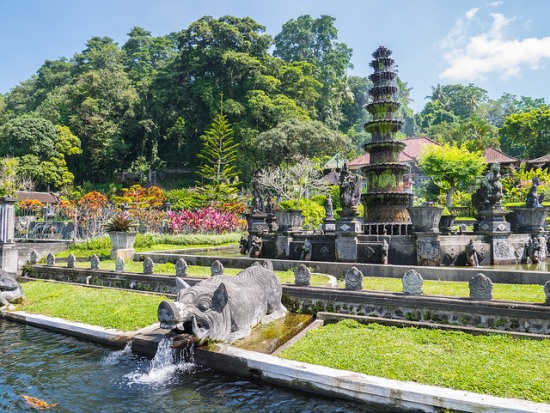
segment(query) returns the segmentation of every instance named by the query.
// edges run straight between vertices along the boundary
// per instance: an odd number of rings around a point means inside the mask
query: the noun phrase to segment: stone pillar
[[[0,267],[1,269],[10,273],[16,273],[18,268],[18,251],[16,247],[14,238],[15,232],[15,216],[14,203],[16,202],[16,198],[8,197],[3,197],[0,202]]]

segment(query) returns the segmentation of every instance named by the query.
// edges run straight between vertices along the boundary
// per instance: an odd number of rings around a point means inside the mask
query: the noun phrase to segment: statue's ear
[[[226,287],[224,283],[220,283],[220,284],[216,290],[213,295],[212,302],[212,309],[219,312],[223,311],[228,302],[228,293]]]
[[[185,282],[182,278],[178,277],[176,277],[176,294],[178,294],[182,291],[187,289],[190,288],[190,285]]]

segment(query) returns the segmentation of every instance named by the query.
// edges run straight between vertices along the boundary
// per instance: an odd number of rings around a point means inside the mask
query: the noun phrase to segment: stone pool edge
[[[411,382],[405,382],[288,360],[273,356],[220,344],[215,350],[196,349],[195,357],[198,363],[208,367],[263,382],[365,403],[370,405],[409,411],[437,412],[446,409],[469,412],[534,412],[539,413],[550,412],[550,405],[515,399],[509,399]],[[144,340],[156,341],[158,325],[153,325],[134,332],[126,332],[20,311],[0,311],[0,316],[8,320],[23,323],[96,342],[116,348],[124,348],[129,341],[151,334]],[[151,343],[151,349],[156,347],[156,343]]]

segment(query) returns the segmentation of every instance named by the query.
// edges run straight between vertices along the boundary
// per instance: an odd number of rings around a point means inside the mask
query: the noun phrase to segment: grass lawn
[[[550,340],[538,340],[516,339],[506,335],[475,336],[460,332],[425,329],[389,327],[375,324],[363,325],[353,320],[345,320],[310,332],[303,338],[282,353],[282,358],[393,379],[409,381],[510,398],[517,398],[550,404]]]
[[[158,295],[144,294],[112,289],[101,289],[41,281],[33,281],[22,284],[26,298],[22,305],[17,305],[17,310],[26,311],[65,319],[71,321],[79,322],[126,331],[131,331],[142,328],[157,322],[157,309],[160,302],[168,298]]]

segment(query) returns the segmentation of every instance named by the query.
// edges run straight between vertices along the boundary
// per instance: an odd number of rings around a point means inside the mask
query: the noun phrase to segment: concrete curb
[[[382,378],[341,370],[282,359],[278,357],[241,349],[230,346],[218,346],[216,351],[197,349],[195,355],[198,362],[212,368],[250,378],[259,378],[262,382],[280,385],[310,392],[317,393],[363,402],[370,405],[383,406],[391,410],[407,411],[438,412],[445,409],[470,412],[512,413],[510,412],[550,413],[550,404],[537,403],[516,399],[509,399],[433,386]],[[9,320],[27,324],[122,349],[134,337],[151,330],[152,325],[136,332],[126,332],[73,322],[62,319],[18,311],[19,312],[0,312],[0,316]]]

